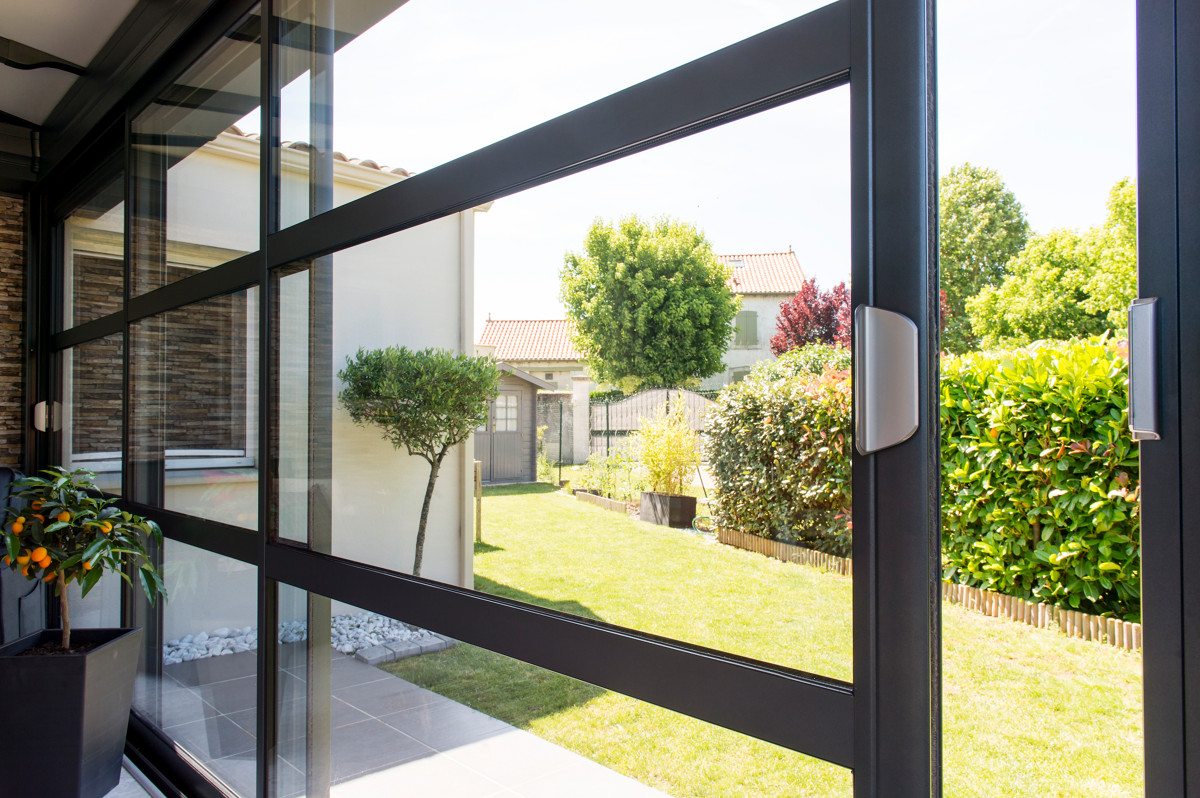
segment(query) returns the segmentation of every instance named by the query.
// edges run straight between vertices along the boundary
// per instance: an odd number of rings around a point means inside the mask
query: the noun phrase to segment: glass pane
[[[135,494],[142,502],[238,526],[257,528],[257,501],[258,290],[253,289],[210,299],[139,321],[131,326],[132,412],[131,452],[137,484]]]
[[[852,794],[851,771],[497,654],[281,584],[280,689],[276,698],[281,742],[275,764],[279,795],[386,795],[401,785],[414,795],[574,795],[633,796],[690,795],[754,796],[775,795],[843,796]]]
[[[464,237],[470,240],[475,212],[468,211],[275,273],[278,334],[272,400],[278,409],[278,439],[273,442],[279,473],[277,502],[281,509],[274,532],[284,538],[309,542],[319,550],[397,570],[412,570],[419,516],[430,474],[428,462],[393,446],[373,427],[355,425],[337,397],[342,387],[337,374],[360,348],[458,349],[465,335],[459,292]],[[463,560],[470,547],[469,511],[470,457],[463,446],[451,449],[441,464],[429,512],[422,575],[459,584],[463,582]]]
[[[849,260],[849,92],[837,89],[527,191],[278,273],[277,380],[280,535],[332,554],[410,573],[420,551],[422,576],[848,681],[852,673],[848,292]],[[342,400],[346,362],[362,348],[461,349],[472,339],[506,364],[488,430],[475,432],[473,443],[450,448],[434,483],[423,542],[417,543],[431,465],[385,437],[383,426],[354,424]],[[677,246],[659,241],[625,257],[648,295],[598,299],[617,318],[638,317],[608,343],[630,363],[656,364],[640,374],[647,390],[623,396],[617,379],[597,379],[595,405],[587,393],[540,395],[539,372],[585,373],[594,366],[573,348],[564,306],[563,253],[580,253],[598,216],[616,228],[633,213],[648,222],[672,215],[704,241]],[[641,426],[671,410],[683,414],[684,438],[703,461],[683,460],[676,485],[651,483],[650,461],[629,445]],[[601,498],[586,502],[537,482],[538,428],[562,413],[563,479]],[[819,341],[778,361],[764,333],[756,346],[734,346],[737,311],[755,314],[763,330],[787,326],[780,352]],[[481,544],[473,544],[472,460],[478,461],[484,482],[524,484],[484,489]],[[782,306],[799,302],[820,322],[788,326]],[[696,163],[726,163],[735,157],[746,165],[733,174],[696,169]],[[672,529],[649,522],[677,503]],[[732,596],[753,614],[727,611]],[[675,380],[664,389],[661,379],[669,365]],[[429,394],[413,383],[411,396]]]
[[[987,11],[964,3],[939,5],[938,58],[942,339],[942,556],[946,580],[943,607],[944,778],[946,794],[1127,796],[1144,794],[1144,742],[1137,445],[1130,439],[1126,409],[1125,309],[1136,294],[1136,78],[1134,4],[1093,2],[1084,16],[1046,16],[1043,6],[1024,0]],[[1022,113],[999,113],[980,125],[987,111],[1020,107]],[[1052,767],[1028,767],[1053,751]]]
[[[120,494],[122,489],[123,348],[124,335],[119,333],[82,344],[63,352],[63,462],[69,468],[85,468],[96,473],[98,487],[107,492]]]
[[[135,688],[134,709],[159,728],[179,747],[236,794],[251,797],[255,795],[257,666],[257,569],[253,566],[169,539],[165,544],[164,576],[171,598],[162,608],[162,629],[147,629],[147,654]]]
[[[258,249],[259,223],[259,25],[257,7],[133,120],[132,130],[134,151],[134,240],[132,292],[136,296]]]
[[[512,6],[473,0],[337,2],[333,0],[290,0],[280,4],[277,53],[282,97],[281,228],[424,171],[826,4],[823,0],[769,0],[752,4],[614,1],[599,8],[582,4],[534,2]]]
[[[63,260],[66,276],[63,282],[63,327],[68,328],[116,312],[122,308],[124,292],[124,177],[123,173],[69,215],[63,225]]]

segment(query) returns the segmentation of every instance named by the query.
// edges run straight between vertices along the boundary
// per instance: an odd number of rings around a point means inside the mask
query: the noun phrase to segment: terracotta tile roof
[[[742,295],[755,294],[796,294],[807,279],[793,251],[779,253],[730,255],[718,255],[718,259],[733,270],[729,283],[730,289],[736,294]]]
[[[404,177],[411,177],[414,173],[399,167],[393,168],[381,165],[373,160],[346,157],[342,152],[334,151],[333,156],[334,161],[340,161]],[[285,141],[281,144],[283,148],[307,152],[311,152],[314,148],[309,143],[300,141]],[[228,128],[223,132],[257,141],[261,139],[259,134],[250,134],[244,133],[235,125]]]
[[[488,318],[478,341],[479,346],[495,347],[495,358],[502,361],[579,361],[584,358],[571,341],[573,326],[567,319],[543,320],[495,320]]]

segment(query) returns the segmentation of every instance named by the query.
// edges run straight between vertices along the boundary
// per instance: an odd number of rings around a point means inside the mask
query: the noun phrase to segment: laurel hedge
[[[1123,347],[1100,338],[1086,341],[1042,342],[1020,350],[971,354],[943,359],[941,367],[942,553],[945,579],[1023,598],[1131,620],[1140,620],[1137,450],[1127,428],[1126,360]],[[809,353],[761,365],[746,380],[723,389],[707,419],[707,456],[718,490],[712,507],[717,523],[764,537],[791,542],[847,557],[850,549],[851,396],[848,371],[822,367],[825,361]]]
[[[1086,341],[1042,342],[1013,352],[977,353],[943,360],[941,372],[942,520],[944,579],[1038,601],[1131,620],[1140,620],[1140,565],[1137,449],[1128,431],[1125,351],[1122,346],[1100,339]]]

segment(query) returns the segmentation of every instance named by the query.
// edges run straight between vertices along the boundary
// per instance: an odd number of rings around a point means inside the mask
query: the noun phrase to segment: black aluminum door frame
[[[1200,5],[1190,0],[1137,0],[1138,127],[1138,296],[1158,298],[1160,307],[1158,338],[1161,440],[1140,443],[1143,635],[1146,796],[1200,795],[1200,529],[1200,389],[1200,211]]]
[[[851,93],[852,300],[903,313],[920,329],[921,427],[906,443],[871,456],[854,455],[855,528],[854,685],[399,574],[330,556],[315,542],[307,548],[217,523],[127,501],[130,509],[154,514],[169,538],[259,566],[259,628],[275,626],[280,582],[448,633],[455,638],[852,768],[857,796],[940,795],[940,645],[936,343],[928,321],[936,319],[933,28],[932,0],[837,0],[830,5],[380,191],[277,232],[279,109],[270,36],[262,36],[265,149],[261,161],[260,251],[129,300],[121,312],[63,332],[43,331],[51,351],[60,351],[174,307],[257,285],[261,294],[259,375],[270,376],[272,271],[420,224],[847,82]],[[274,646],[259,648],[258,786],[266,795],[274,762],[276,665]],[[127,121],[217,36],[215,21],[180,43],[169,69],[160,64],[128,100]],[[270,463],[271,391],[260,391],[259,464]],[[172,753],[136,722],[130,739],[162,760]],[[260,519],[269,518],[270,472],[260,471]],[[213,10],[213,18],[231,18],[243,1]]]
[[[279,541],[264,547],[264,576],[441,631],[459,639],[853,768],[856,795],[940,795],[940,561],[936,345],[928,327],[938,308],[935,263],[936,166],[934,144],[932,3],[928,0],[840,0],[824,8],[356,201],[278,232],[266,241],[268,268],[275,268],[423,223],[841,83],[850,82],[852,141],[852,300],[906,314],[920,330],[920,430],[904,444],[871,456],[854,455],[855,534],[854,685],[753,662],[324,556]],[[522,629],[520,646],[495,630]],[[271,696],[273,675],[267,668],[261,689]],[[652,677],[663,671],[677,675],[668,685]]]

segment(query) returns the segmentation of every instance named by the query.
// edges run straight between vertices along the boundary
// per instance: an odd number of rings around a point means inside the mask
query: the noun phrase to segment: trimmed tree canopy
[[[431,468],[420,519],[412,574],[419,577],[429,508],[439,469],[448,450],[467,439],[474,429],[486,422],[489,402],[498,394],[500,373],[491,357],[476,357],[440,349],[411,350],[395,346],[373,350],[359,349],[354,358],[348,357],[346,367],[337,374],[345,385],[338,398],[356,425],[378,427],[384,437],[397,449],[405,448],[409,454],[426,460]]]
[[[576,329],[575,343],[585,355],[596,381],[616,384],[628,392],[647,385],[687,386],[723,370],[722,356],[727,349],[739,303],[727,286],[729,270],[718,262],[703,234],[690,224],[664,217],[648,223],[632,215],[615,225],[597,218],[587,235],[584,253],[566,253],[562,274],[561,298]]]

